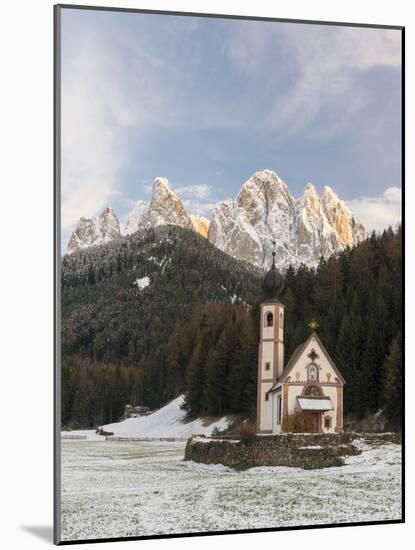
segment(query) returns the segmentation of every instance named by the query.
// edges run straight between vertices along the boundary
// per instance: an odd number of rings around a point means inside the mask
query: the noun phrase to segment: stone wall
[[[285,466],[312,469],[343,465],[343,457],[361,453],[352,443],[354,439],[362,437],[352,431],[346,433],[312,434],[299,434],[289,433],[270,436],[258,436],[245,440],[218,438],[209,438],[202,436],[194,436],[188,440],[185,451],[185,459],[208,464],[222,464],[237,469],[244,469],[256,466]]]

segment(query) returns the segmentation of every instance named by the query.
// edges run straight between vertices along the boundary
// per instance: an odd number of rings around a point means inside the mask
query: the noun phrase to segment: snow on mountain
[[[181,200],[170,188],[167,178],[163,177],[156,177],[153,183],[153,192],[145,222],[147,226],[155,227],[170,224],[193,230],[193,224]]]
[[[143,201],[138,201],[128,216],[125,225],[121,228],[114,211],[110,208],[106,208],[99,218],[81,218],[78,223],[69,241],[67,249],[68,253],[80,249],[110,241],[119,236],[131,234],[142,228],[154,227],[171,224],[195,231],[194,225],[181,200],[171,189],[167,177],[156,177],[153,183],[152,197],[150,203]]]
[[[90,218],[81,217],[68,243],[67,252],[69,253],[79,249],[86,248],[90,246],[106,243],[117,238],[121,235],[119,222],[114,210],[110,207],[106,207],[99,217],[94,216]]]
[[[204,216],[190,214],[190,218],[192,222],[194,230],[199,234],[207,239],[210,222],[207,218],[203,217]]]
[[[324,214],[322,205],[319,197],[313,184],[308,183],[305,188],[302,196],[297,201],[298,229],[298,249],[300,257],[308,259],[303,263],[312,264],[317,264],[321,256],[328,257],[336,251],[338,242],[334,231]]]
[[[329,186],[324,186],[323,193],[321,200],[324,212],[329,222],[335,231],[338,241],[345,247],[363,240],[367,238],[367,234],[365,229],[352,214],[344,202],[340,200],[334,192]]]
[[[171,189],[167,178],[163,177],[156,177],[153,183],[152,197],[150,203],[143,201],[138,201],[128,216],[124,229],[124,234],[131,234],[142,228],[154,227],[171,224],[190,229],[193,229],[193,224],[191,218],[187,213],[181,200]]]
[[[248,261],[261,268],[269,268],[273,241],[275,241],[276,265],[282,270],[290,264],[297,268],[302,262],[309,266],[316,266],[321,256],[326,258],[348,246],[353,246],[367,237],[365,229],[354,217],[345,205],[329,187],[325,187],[321,199],[311,183],[306,185],[303,195],[297,201],[289,192],[286,184],[274,171],[264,170],[254,174],[242,187],[236,198],[223,201],[214,208],[208,234],[209,240],[223,251],[239,259]]]
[[[147,202],[139,200],[136,204],[128,216],[128,217],[123,229],[123,234],[127,235],[134,233],[140,229],[147,217],[149,204]]]
[[[227,417],[223,417],[212,422],[207,425],[203,418],[197,418],[190,421],[186,420],[186,412],[180,409],[184,396],[180,396],[150,415],[133,418],[129,418],[123,421],[104,426],[103,429],[119,436],[146,437],[168,437],[187,438],[194,434],[198,434],[211,435],[215,428],[222,430],[228,427]]]
[[[131,234],[142,228],[156,227],[169,224],[178,226],[189,229],[193,229],[193,224],[181,200],[171,189],[167,178],[163,177],[156,177],[153,183],[152,196],[150,203],[142,201],[138,201],[133,209],[128,216],[124,229],[124,234]]]
[[[141,278],[137,278],[135,282],[132,284],[136,284],[139,290],[143,290],[149,286],[150,284],[150,278],[147,276],[145,276]]]
[[[316,266],[321,256],[326,258],[367,238],[367,234],[364,228],[329,186],[325,186],[321,198],[312,183],[307,184],[301,197],[297,200],[291,195],[285,182],[272,170],[263,170],[253,174],[244,184],[235,199],[227,199],[217,204],[212,213],[210,221],[203,217],[187,213],[182,201],[171,189],[167,177],[154,178],[151,202],[137,201],[122,229],[112,208],[105,208],[100,217],[81,218],[70,239],[67,251],[72,252],[78,249],[107,242],[122,235],[128,235],[142,228],[156,227],[170,224],[193,230],[205,237],[221,250],[238,259],[247,261],[261,268],[268,268],[275,240],[276,266],[284,270],[290,263],[296,268],[303,263],[309,266]]]

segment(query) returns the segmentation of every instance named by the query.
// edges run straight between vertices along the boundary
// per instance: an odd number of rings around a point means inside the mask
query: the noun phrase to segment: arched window
[[[273,316],[272,312],[267,312],[265,315],[265,326],[268,327],[272,327],[273,325]]]

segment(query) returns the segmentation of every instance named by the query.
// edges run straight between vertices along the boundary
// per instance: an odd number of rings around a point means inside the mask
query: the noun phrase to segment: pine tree
[[[384,394],[385,400],[385,414],[394,429],[400,429],[402,420],[402,368],[401,345],[401,336],[399,333],[391,342],[388,353],[384,362],[385,376]]]
[[[185,390],[187,410],[193,414],[201,414],[208,409],[214,414],[222,410],[255,416],[260,289],[261,274],[254,268],[236,261],[193,233],[179,228],[171,228],[169,236],[164,228],[140,232],[116,243],[90,248],[62,258],[62,424],[86,427],[117,420],[128,402],[156,408]],[[318,333],[345,378],[345,414],[367,415],[385,407],[392,423],[400,390],[400,383],[392,384],[394,396],[389,395],[386,374],[397,351],[395,346],[391,359],[391,344],[400,330],[402,310],[402,292],[401,229],[384,231],[382,235],[372,234],[368,240],[327,260],[321,260],[317,270],[303,266],[296,271],[290,266],[286,272],[285,287],[281,300],[285,305],[285,363],[296,347],[309,335],[307,324],[313,318],[319,322]],[[141,291],[132,283],[145,275],[151,278],[150,288]],[[243,300],[239,304],[229,302],[235,294]],[[228,338],[220,340],[225,330]],[[207,387],[211,388],[211,395],[207,397]]]
[[[201,341],[196,346],[191,356],[187,372],[186,391],[184,406],[189,413],[197,415],[204,413],[204,409],[205,373],[207,355],[205,347]]]

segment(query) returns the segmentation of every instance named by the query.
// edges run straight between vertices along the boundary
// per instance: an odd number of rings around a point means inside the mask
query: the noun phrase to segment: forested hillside
[[[70,425],[94,425],[117,420],[127,402],[157,407],[182,391],[187,393],[186,406],[190,414],[237,412],[254,418],[255,410],[258,337],[258,305],[261,300],[260,273],[248,265],[235,261],[192,232],[171,227],[136,234],[122,240],[64,257],[62,278],[63,348],[63,423]],[[318,333],[345,378],[345,414],[364,416],[383,407],[392,425],[398,426],[400,421],[401,363],[401,232],[389,230],[321,263],[316,271],[302,266],[299,270],[288,269],[281,301],[285,304],[285,357],[287,361],[295,347],[309,336],[308,322],[313,318],[319,322]]]
[[[259,294],[260,284],[260,272],[250,265],[239,262],[222,252],[196,233],[174,226],[166,226],[151,230],[145,230],[105,245],[98,246],[64,256],[62,263],[62,423],[77,425],[91,425],[118,420],[126,403],[143,404],[156,408],[178,394],[184,385],[184,366],[177,368],[171,364],[170,348],[177,328],[188,322],[196,311],[207,304],[254,304]]]

